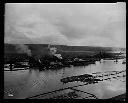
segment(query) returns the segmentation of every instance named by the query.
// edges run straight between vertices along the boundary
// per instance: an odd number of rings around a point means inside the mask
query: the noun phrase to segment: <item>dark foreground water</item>
[[[117,63],[113,61],[115,60],[103,60],[101,63],[96,61],[96,64],[92,64],[84,67],[84,66],[77,67],[63,68],[59,70],[50,70],[42,71],[34,70],[28,71],[30,70],[9,71],[4,71],[4,98],[7,99],[22,99],[40,94],[55,90],[60,89],[67,87],[72,86],[83,84],[82,82],[76,82],[64,84],[61,81],[60,83],[60,79],[70,76],[74,76],[84,74],[91,74],[96,72],[115,71],[119,71],[126,70],[126,65],[124,64],[122,64],[122,60],[118,60],[120,61]],[[122,94],[126,92],[126,78],[122,78],[118,79],[108,80],[94,84],[90,84],[78,87],[76,87],[74,88],[80,90],[94,94],[97,98],[101,99],[105,99],[109,98]]]

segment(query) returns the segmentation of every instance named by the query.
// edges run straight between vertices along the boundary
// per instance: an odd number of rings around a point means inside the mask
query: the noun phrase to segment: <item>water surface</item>
[[[47,70],[43,71],[33,70],[28,70],[10,71],[4,71],[4,93],[5,91],[4,98],[7,99],[23,99],[28,97],[33,96],[54,90],[76,85],[83,84],[82,82],[76,82],[64,84],[61,81],[60,83],[60,79],[71,76],[79,75],[84,74],[91,74],[96,72],[115,71],[119,71],[126,70],[126,65],[121,63],[124,60],[120,59],[117,63],[112,60],[102,60],[101,62],[97,61],[96,62],[95,64],[91,64],[87,66],[71,67],[70,68],[68,67],[57,70]],[[101,99],[105,99],[109,98],[122,94],[126,92],[126,82],[122,82],[122,80],[115,80],[117,79],[110,81],[106,81],[100,82],[96,84],[91,84],[79,87],[76,87],[76,90],[77,89],[91,93],[95,95],[99,98]],[[126,78],[122,78],[120,79],[124,79]],[[8,95],[11,94],[13,95]]]

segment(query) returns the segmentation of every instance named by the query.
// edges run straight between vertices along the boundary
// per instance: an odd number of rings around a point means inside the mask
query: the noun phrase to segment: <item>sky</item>
[[[38,3],[34,4],[30,3],[6,3],[5,6],[5,28],[4,41],[5,43],[18,44],[53,44],[62,45],[83,46],[92,46],[113,47],[126,47],[126,3],[122,2],[117,2],[119,3],[101,3],[103,4],[94,3],[88,4],[90,3],[53,3]]]

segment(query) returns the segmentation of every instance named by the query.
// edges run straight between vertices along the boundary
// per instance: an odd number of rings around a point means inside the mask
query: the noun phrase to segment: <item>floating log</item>
[[[87,74],[83,74],[85,75],[74,76],[61,79],[61,82],[65,83],[77,81],[85,82],[92,83],[97,83],[97,82],[102,80],[98,79],[95,79],[93,75]]]

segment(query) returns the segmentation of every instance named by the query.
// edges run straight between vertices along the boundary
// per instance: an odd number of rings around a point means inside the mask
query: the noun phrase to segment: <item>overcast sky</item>
[[[7,3],[5,6],[5,43],[18,43],[23,44],[28,43],[35,44],[39,43],[40,44],[48,44],[46,43],[65,45],[96,46],[125,47],[126,45],[126,4],[122,2],[123,3],[101,4],[93,4],[79,3],[71,4],[73,3],[65,4],[55,4],[51,3],[45,4],[47,3],[37,4],[15,4],[11,3],[11,4]]]

